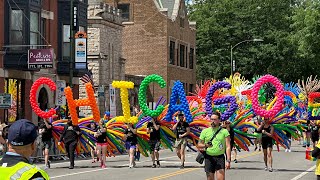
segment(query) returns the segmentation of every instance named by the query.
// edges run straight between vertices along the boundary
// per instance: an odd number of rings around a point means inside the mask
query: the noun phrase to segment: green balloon
[[[166,83],[162,77],[156,74],[152,74],[144,78],[144,79],[141,83],[138,96],[139,104],[140,108],[145,116],[149,116],[153,117],[158,116],[161,114],[164,109],[164,107],[163,105],[159,105],[156,109],[157,110],[150,110],[147,105],[146,98],[146,93],[148,86],[151,82],[155,82],[158,83],[161,88],[162,88],[166,87]]]

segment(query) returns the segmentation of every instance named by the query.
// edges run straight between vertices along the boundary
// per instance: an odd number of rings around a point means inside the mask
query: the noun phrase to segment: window
[[[175,42],[171,41],[170,42],[170,51],[169,64],[173,64],[174,66],[175,62]]]
[[[189,59],[189,68],[192,69],[193,69],[194,63],[194,49],[192,48],[190,48]]]
[[[46,19],[45,18],[41,18],[41,24],[40,29],[41,27],[40,31],[42,36],[40,39],[41,45],[45,45],[46,43],[45,39],[46,37]]]
[[[185,59],[185,46],[184,45],[180,45],[180,66],[183,67],[184,67]]]
[[[124,22],[126,22],[130,21],[130,4],[118,4],[117,8],[121,10],[121,15],[123,19]]]
[[[187,69],[188,65],[188,46],[185,46],[185,66]]]
[[[70,25],[63,25],[63,56],[65,57],[69,57],[70,55]]]
[[[189,92],[192,93],[193,93],[193,84],[189,84]]]
[[[37,45],[39,42],[39,13],[34,12],[30,12],[30,45]],[[37,48],[35,47],[30,47],[33,48]]]
[[[11,45],[20,45],[24,44],[23,41],[23,14],[22,10],[11,10],[10,19],[10,40],[9,40]]]
[[[21,119],[24,118],[25,112],[24,114],[25,96],[25,91],[24,93],[25,87],[25,82],[24,80],[16,79],[7,79],[6,77],[5,82],[5,92],[11,94],[12,100],[12,105],[10,109],[6,109],[5,112],[5,122],[13,122],[17,120],[17,119]]]

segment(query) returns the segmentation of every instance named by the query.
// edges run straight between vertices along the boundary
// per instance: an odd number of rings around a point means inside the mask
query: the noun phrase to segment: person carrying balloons
[[[153,117],[151,121],[147,124],[147,133],[150,134],[149,145],[151,150],[150,155],[151,153],[151,158],[153,163],[152,168],[160,167],[159,156],[160,144],[160,124],[156,119],[156,117]],[[155,160],[157,161],[157,165],[155,164]]]
[[[96,151],[96,147],[90,147],[90,151],[92,160],[92,163],[95,163],[96,162],[95,159],[94,155]],[[95,122],[91,122],[88,127],[89,128],[93,131],[96,132],[97,130],[96,123]],[[97,156],[97,161],[99,161],[99,159]]]
[[[76,148],[79,136],[81,135],[81,131],[78,125],[73,125],[71,118],[70,119],[69,118],[66,126],[65,126],[62,134],[60,137],[58,144],[60,146],[62,141],[64,141],[65,146],[67,153],[67,155],[70,161],[70,164],[69,169],[73,169],[74,167],[74,152]]]
[[[96,137],[97,143],[96,142],[97,157],[101,160],[101,164],[100,167],[102,168],[106,168],[105,161],[106,163],[106,159],[107,143],[107,136],[106,129],[104,124],[104,120],[102,118],[99,122],[97,129],[97,130],[94,134],[95,139]]]
[[[267,118],[266,117],[257,130],[257,132],[261,132],[262,133],[262,137],[261,142],[262,140],[262,145],[264,156],[265,170],[266,172],[269,168],[269,172],[273,172],[272,163],[272,156],[273,138],[274,128],[270,123],[269,119]],[[268,165],[269,163],[269,167]]]
[[[125,134],[124,138],[127,151],[129,155],[129,168],[132,168],[136,166],[134,156],[137,145],[137,130],[132,123],[127,123],[127,128],[124,133]]]
[[[45,118],[44,118],[42,123],[41,124],[39,128],[39,133],[41,136],[41,149],[43,152],[44,157],[45,161],[45,169],[50,168],[49,153],[50,147],[51,149],[53,135],[52,134],[52,125],[49,121],[49,119]]]
[[[235,135],[233,128],[232,126],[231,128],[231,123],[228,119],[227,121],[224,121],[222,125],[222,127],[228,130],[230,137],[230,146],[231,152],[234,151],[234,162],[237,163],[237,150],[235,146],[234,137],[234,133]]]
[[[315,157],[317,159],[316,162],[316,166],[315,173],[317,176],[317,180],[320,180],[320,143],[318,140],[318,143],[314,148],[312,152],[312,157]]]
[[[187,144],[187,137],[190,133],[190,128],[188,123],[184,121],[184,114],[180,113],[178,116],[178,119],[175,125],[173,126],[173,130],[176,131],[176,137],[175,146],[177,155],[181,161],[181,165],[180,168],[182,169],[184,168],[185,156],[185,151]]]
[[[311,131],[311,139],[313,143],[313,148],[316,148],[314,147],[318,144],[319,138],[319,131],[320,133],[319,124],[318,126],[317,122],[313,121],[311,121],[312,126]]]

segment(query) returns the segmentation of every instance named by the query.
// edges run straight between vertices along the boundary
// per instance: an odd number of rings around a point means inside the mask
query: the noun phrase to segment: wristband
[[[231,161],[230,160],[226,160],[226,162],[231,163]]]

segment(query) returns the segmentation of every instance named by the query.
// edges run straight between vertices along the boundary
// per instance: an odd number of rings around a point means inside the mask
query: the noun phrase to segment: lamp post
[[[233,49],[239,45],[245,42],[263,42],[263,39],[253,39],[249,40],[245,40],[240,42],[233,46],[231,45],[230,51],[231,71],[231,75],[233,75],[233,71],[235,71],[235,62],[233,62]]]

